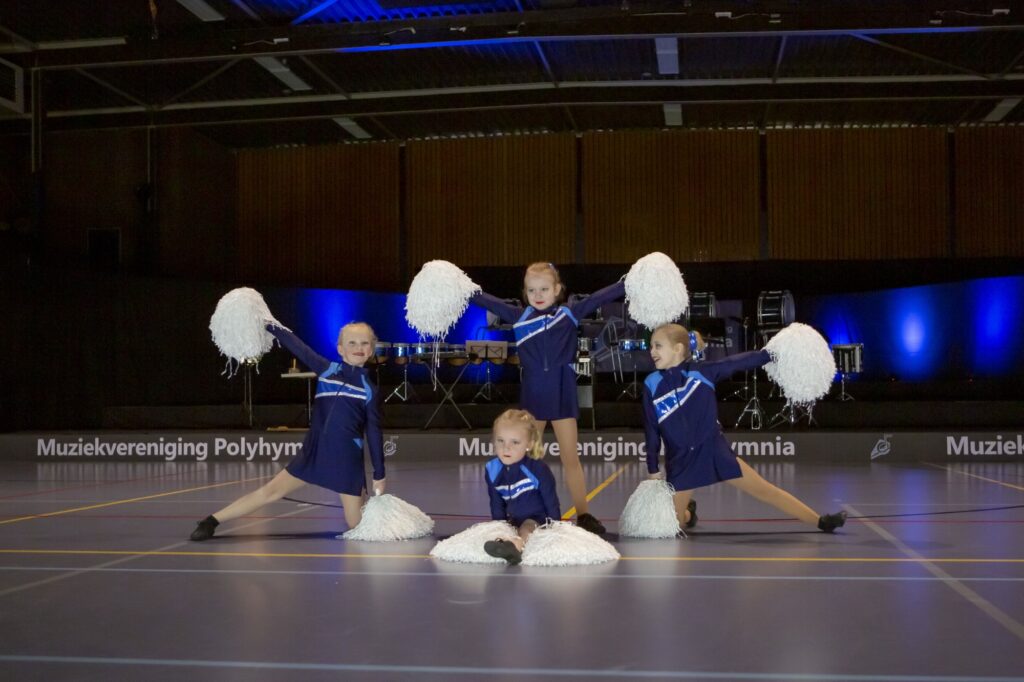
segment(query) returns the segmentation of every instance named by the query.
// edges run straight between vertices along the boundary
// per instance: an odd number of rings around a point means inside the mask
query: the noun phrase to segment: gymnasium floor
[[[687,540],[616,540],[616,517],[642,475],[640,464],[585,463],[594,513],[605,520],[624,559],[606,566],[554,569],[443,564],[426,557],[433,539],[383,545],[334,540],[344,528],[340,510],[281,501],[253,516],[220,526],[218,539],[201,544],[186,541],[196,521],[276,473],[274,464],[0,462],[0,680],[375,680],[528,679],[857,680],[1024,680],[1024,509],[857,520],[832,537],[791,522],[764,520],[778,514],[724,485],[698,492],[701,523]],[[1024,464],[822,466],[768,463],[755,465],[767,477],[821,510],[847,509],[851,515],[905,514],[1024,504]],[[419,506],[437,519],[436,535],[453,534],[487,511],[479,462],[389,462],[389,491]],[[307,487],[296,495],[312,501],[335,502],[329,492]]]

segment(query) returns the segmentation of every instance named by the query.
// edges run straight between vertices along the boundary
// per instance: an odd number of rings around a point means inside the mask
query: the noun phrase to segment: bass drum
[[[779,330],[795,321],[795,306],[793,297],[789,289],[780,291],[765,291],[760,293],[757,300],[757,315],[758,327],[762,330],[770,329]]]

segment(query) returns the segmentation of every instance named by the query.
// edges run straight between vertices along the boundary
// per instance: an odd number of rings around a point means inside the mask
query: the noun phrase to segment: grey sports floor
[[[627,464],[585,463],[594,514],[605,519],[623,560],[596,567],[553,569],[442,564],[426,556],[434,539],[388,544],[355,543],[333,539],[345,526],[339,509],[278,502],[249,517],[221,525],[217,539],[201,544],[186,541],[196,521],[276,473],[276,465],[169,463],[0,463],[0,680],[443,680],[460,679],[1024,680],[1024,509],[857,520],[832,537],[788,521],[771,521],[778,513],[724,485],[698,491],[700,524],[687,540],[617,540],[615,519],[643,473],[635,460]],[[820,466],[755,462],[759,471],[821,511],[847,510],[851,515],[905,514],[1024,504],[1024,464]],[[389,490],[434,515],[441,537],[465,528],[487,509],[479,462],[389,462]],[[326,503],[336,501],[327,491],[306,487],[295,496]]]

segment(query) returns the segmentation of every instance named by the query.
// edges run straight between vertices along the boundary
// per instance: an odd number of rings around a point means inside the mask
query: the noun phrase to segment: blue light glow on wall
[[[844,295],[809,297],[798,302],[797,317],[822,331],[832,344],[864,343],[864,375],[876,378],[891,377],[906,381],[1024,374],[1024,277],[1017,276]]]

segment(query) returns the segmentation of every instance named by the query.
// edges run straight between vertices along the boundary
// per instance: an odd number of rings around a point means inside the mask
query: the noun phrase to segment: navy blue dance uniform
[[[532,307],[513,306],[487,293],[476,294],[470,301],[497,315],[503,322],[513,324],[522,372],[520,408],[529,412],[537,420],[550,421],[568,418],[578,419],[579,413],[575,373],[572,366],[576,356],[579,319],[586,317],[601,306],[624,296],[625,290],[621,281],[596,292],[571,306],[551,306],[541,312]]]
[[[542,461],[526,457],[514,464],[506,466],[496,456],[485,464],[485,479],[489,495],[492,519],[507,521],[517,527],[530,518],[542,526],[548,519],[561,520],[560,509],[555,480],[549,467]]]
[[[289,473],[302,481],[345,494],[359,496],[366,488],[363,449],[364,432],[373,468],[373,480],[385,479],[382,435],[380,420],[379,396],[367,377],[367,369],[343,362],[331,362],[319,355],[288,330],[269,324],[266,329],[304,365],[319,375],[310,426],[299,454],[286,468]]]
[[[771,361],[769,353],[763,350],[738,354],[719,361],[697,363],[689,361],[663,371],[657,371],[646,377],[643,399],[647,465],[649,473],[654,474],[659,471],[658,458],[662,439],[665,443],[666,479],[678,491],[690,490],[743,476],[736,457],[722,433],[717,414],[715,383],[741,371],[753,370]]]

